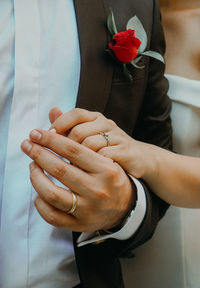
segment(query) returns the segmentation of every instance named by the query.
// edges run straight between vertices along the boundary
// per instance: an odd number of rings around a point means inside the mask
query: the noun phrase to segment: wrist
[[[154,146],[150,144],[145,143],[135,140],[132,139],[131,147],[129,157],[128,165],[126,165],[130,168],[125,171],[136,178],[138,178],[145,179],[149,175],[154,174],[157,164],[156,165],[157,162],[155,158]]]
[[[137,188],[132,178],[127,175],[127,176],[129,179],[131,187],[131,196],[130,196],[126,206],[125,211],[123,214],[123,215],[117,223],[111,227],[112,228],[101,230],[109,234],[119,231],[126,223],[131,214],[131,212],[135,209],[137,201]]]
[[[148,183],[151,184],[152,180],[154,183],[154,178],[158,176],[160,168],[160,162],[162,151],[159,147],[155,146],[156,145],[146,144],[149,146],[147,147],[148,151],[147,152],[148,156],[146,164],[146,168],[142,178],[143,179]]]

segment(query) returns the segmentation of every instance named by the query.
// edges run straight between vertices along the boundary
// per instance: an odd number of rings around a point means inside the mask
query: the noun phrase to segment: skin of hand
[[[120,224],[123,219],[135,204],[136,200],[135,188],[122,168],[111,160],[74,141],[68,137],[47,131],[37,129],[30,132],[30,139],[23,142],[21,146],[22,151],[35,161],[30,164],[30,178],[33,186],[37,192],[38,196],[35,201],[35,205],[41,217],[49,223],[55,226],[69,229],[73,231],[82,232],[86,232],[112,228]],[[58,180],[71,190],[69,191],[54,184],[44,172],[47,172]],[[77,196],[77,208],[73,214],[66,214],[72,208],[72,190]],[[71,162],[69,163],[57,156],[59,155]]]
[[[70,139],[87,147],[103,156],[111,159],[116,162],[129,174],[137,178],[143,178],[148,172],[154,170],[153,162],[151,158],[151,146],[135,140],[118,127],[115,122],[105,117],[100,113],[76,108],[68,112],[63,114],[60,109],[56,107],[50,111],[49,116],[52,125],[50,129],[55,129],[58,134],[65,135]],[[108,136],[109,144],[108,146],[105,138],[100,134],[105,132]]]
[[[200,159],[198,158],[184,156],[176,154],[156,146],[136,141],[130,137],[113,122],[107,119],[102,114],[81,110],[81,113],[76,113],[79,111],[73,110],[64,114],[57,108],[51,110],[49,115],[52,123],[52,128],[62,134],[67,131],[68,137],[82,144],[104,156],[112,159],[118,163],[127,173],[137,178],[141,178],[146,181],[153,191],[161,198],[170,204],[181,207],[200,208],[200,179],[199,175],[200,167]],[[109,145],[107,148],[107,141],[98,133],[105,132],[109,135]]]

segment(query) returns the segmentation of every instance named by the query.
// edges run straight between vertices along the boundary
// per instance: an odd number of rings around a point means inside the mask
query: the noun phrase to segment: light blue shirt
[[[5,288],[55,288],[72,287],[80,282],[76,266],[71,231],[56,228],[46,223],[39,215],[34,206],[34,200],[37,194],[32,187],[29,178],[29,167],[30,159],[22,153],[20,146],[21,142],[28,137],[30,131],[35,128],[49,129],[50,125],[48,117],[49,110],[53,107],[58,106],[65,112],[75,107],[79,84],[80,72],[80,53],[75,12],[72,0],[0,0],[0,146],[0,215],[1,219],[0,226],[0,287]],[[134,179],[138,192],[138,202],[128,221],[121,230],[111,235],[99,236],[95,233],[82,233],[78,240],[79,247],[95,241],[112,237],[121,240],[128,239],[139,227],[144,217],[146,209],[146,202],[144,192],[140,183]]]
[[[75,13],[72,0],[14,0],[0,1],[0,113],[0,137],[1,141],[0,166],[0,193],[2,202],[0,240],[0,288],[23,288],[27,287],[48,288],[72,287],[79,283],[79,278],[76,267],[71,231],[63,230],[50,226],[41,218],[34,207],[34,201],[36,194],[29,180],[29,159],[20,151],[20,143],[27,138],[31,129],[38,127],[47,130],[50,126],[48,118],[49,109],[58,105],[64,112],[74,108],[76,102],[80,72],[80,55]]]

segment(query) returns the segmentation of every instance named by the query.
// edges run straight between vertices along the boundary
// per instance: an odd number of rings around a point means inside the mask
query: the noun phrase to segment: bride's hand
[[[52,125],[50,129],[55,129],[58,134],[65,134],[71,139],[81,144],[106,157],[110,158],[117,163],[129,174],[137,178],[145,178],[145,176],[152,172],[154,168],[154,160],[151,153],[153,146],[137,141],[133,139],[121,129],[112,120],[108,119],[98,112],[92,112],[82,109],[76,108],[64,114],[57,108],[55,108],[50,111],[49,115]]]
[[[200,166],[200,159],[189,157],[179,155],[160,148],[156,146],[137,141],[131,138],[112,121],[104,117],[102,114],[81,109],[75,109],[63,115],[59,108],[55,108],[50,111],[50,120],[54,129],[60,134],[66,134],[70,138],[84,145],[106,157],[110,158],[121,166],[127,174],[144,179],[155,193],[161,198],[170,204],[182,207],[199,208],[200,204],[199,190],[200,184],[199,176]],[[100,133],[106,133],[107,136],[103,135]]]

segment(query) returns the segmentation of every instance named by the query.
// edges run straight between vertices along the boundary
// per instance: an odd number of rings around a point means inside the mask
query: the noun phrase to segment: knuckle
[[[86,110],[79,108],[74,108],[73,110],[72,108],[72,113],[73,113],[79,117],[77,118],[81,118],[85,116],[85,114]]]
[[[51,132],[47,131],[45,131],[42,138],[43,142],[42,140],[43,144],[47,145],[52,143],[52,140],[54,136],[55,138],[55,134]]]
[[[102,201],[102,200],[106,200],[109,196],[105,187],[100,185],[95,185],[97,186],[94,186],[92,190],[92,194],[93,194],[95,198],[92,200],[94,201],[92,206],[89,207],[91,208],[87,210],[87,214],[88,216],[88,211],[90,212],[89,214],[93,215],[99,205],[99,200]],[[96,206],[97,204],[97,208]]]
[[[105,147],[101,148],[98,152],[98,153],[106,158],[107,158],[108,152],[107,154],[108,151],[107,150],[109,149],[105,149],[108,147]]]
[[[105,170],[105,175],[108,179],[113,181],[117,179],[119,171],[118,173],[118,171],[117,166],[116,168],[113,164],[112,166],[108,166],[110,167]]]
[[[32,156],[31,154],[32,159],[36,161],[37,162],[41,156],[42,154],[42,149],[38,146],[34,145],[34,146],[31,152]]]
[[[69,135],[70,138],[77,141],[77,140],[81,139],[81,136],[82,132],[81,134],[82,130],[81,128],[78,124],[78,126],[74,127],[71,131]]]
[[[94,145],[94,141],[90,138],[92,137],[89,137],[85,139],[82,144],[85,146],[89,147],[87,148],[92,148]]]
[[[51,189],[47,189],[47,198],[50,203],[54,203],[54,204],[59,202],[59,197],[55,188],[54,189],[50,188]]]
[[[107,156],[106,149],[104,148],[100,148],[102,149],[98,150],[98,154],[99,154],[105,157]]]
[[[76,146],[74,142],[73,144],[71,143],[67,145],[66,150],[68,155],[74,158],[77,158],[78,155],[80,155],[80,151],[81,151],[79,147],[78,146],[77,144]]]
[[[100,201],[104,201],[108,199],[109,197],[109,195],[105,190],[101,189],[103,190],[96,191],[98,192],[96,193],[98,197],[98,198]]]
[[[50,224],[54,226],[58,226],[57,220],[55,215],[53,211],[49,212],[46,218],[46,221]]]
[[[111,119],[107,119],[107,122],[110,128],[111,127],[112,128],[116,126],[116,123]]]
[[[54,170],[54,176],[57,178],[62,178],[64,177],[66,173],[66,169],[65,164],[57,164],[59,165],[55,165]]]
[[[97,119],[98,118],[104,117],[102,113],[98,112],[94,112]]]

